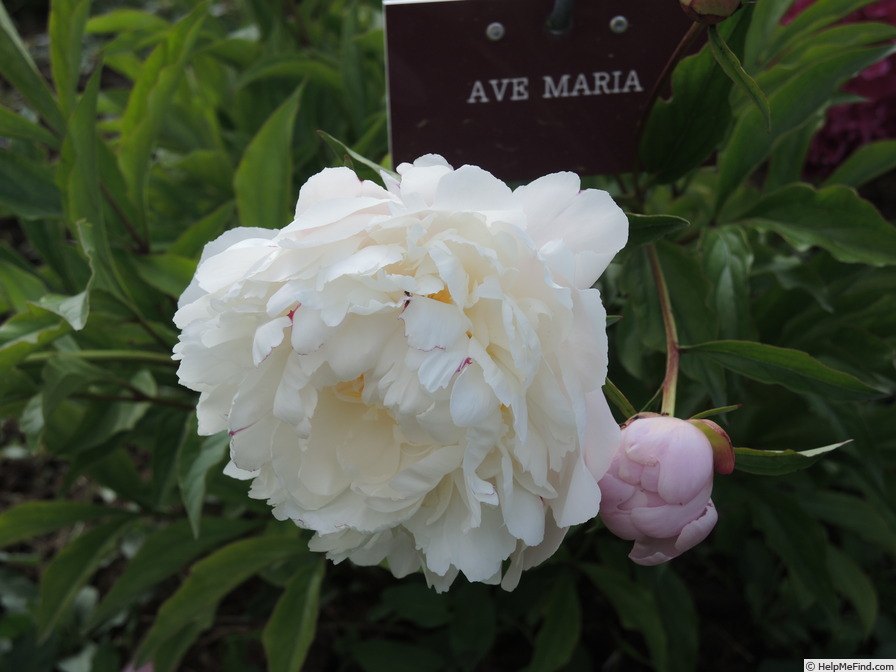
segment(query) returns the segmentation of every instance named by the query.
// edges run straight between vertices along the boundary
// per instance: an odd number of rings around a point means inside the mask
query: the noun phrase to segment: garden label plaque
[[[482,166],[503,180],[525,180],[563,169],[585,174],[631,171],[636,131],[650,92],[668,58],[691,24],[675,2],[633,2],[629,0],[591,0],[574,3],[571,26],[563,35],[550,32],[546,23],[556,0],[385,0],[390,147],[395,165],[427,153],[440,153],[456,167],[468,163]]]

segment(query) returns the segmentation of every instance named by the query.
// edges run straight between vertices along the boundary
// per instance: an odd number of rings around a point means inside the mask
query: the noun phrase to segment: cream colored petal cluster
[[[198,411],[200,433],[231,433],[231,475],[252,480],[250,496],[268,501],[275,516],[316,532],[310,545],[338,562],[347,558],[361,565],[387,561],[397,577],[421,569],[431,584],[444,591],[460,571],[471,581],[500,582],[512,589],[521,571],[553,554],[569,527],[595,517],[601,496],[596,481],[605,473],[620,437],[600,389],[607,375],[605,313],[594,283],[627,239],[627,218],[604,191],[582,190],[576,175],[558,172],[515,190],[473,165],[454,170],[441,157],[427,156],[398,168],[399,179],[384,176],[385,188],[359,179],[347,168],[327,169],[311,178],[301,189],[294,221],[280,230],[236,228],[208,245],[174,319],[182,334],[175,350],[181,384],[200,392]]]

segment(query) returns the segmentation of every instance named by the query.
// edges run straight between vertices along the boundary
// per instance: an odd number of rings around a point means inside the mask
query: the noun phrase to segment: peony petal
[[[469,326],[469,321],[455,305],[420,296],[413,296],[399,317],[405,324],[405,334],[410,346],[426,352],[436,348],[445,349],[454,344]]]
[[[455,423],[462,427],[472,426],[486,418],[497,410],[499,406],[499,402],[492,389],[486,382],[481,367],[474,362],[462,370],[457,378],[451,391],[450,402],[451,415]]]

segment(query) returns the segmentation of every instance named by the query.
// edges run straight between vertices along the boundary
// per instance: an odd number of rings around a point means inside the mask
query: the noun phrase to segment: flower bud
[[[714,455],[710,440],[701,429],[685,420],[661,416],[636,416],[623,427],[621,442],[608,471],[599,482],[602,497],[600,515],[607,528],[619,537],[635,542],[629,557],[639,565],[656,565],[672,559],[705,539],[715,525],[718,516],[710,497],[713,483]]]
[[[680,5],[683,11],[693,20],[699,23],[708,24],[717,24],[730,16],[741,7],[741,0],[680,0]]]

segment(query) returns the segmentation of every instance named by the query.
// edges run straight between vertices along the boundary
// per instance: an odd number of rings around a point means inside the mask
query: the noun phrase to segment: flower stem
[[[662,385],[662,394],[661,413],[665,415],[674,416],[680,355],[680,350],[676,325],[672,310],[668,287],[662,269],[655,246],[650,244],[646,249],[658,294],[666,339],[667,360],[665,376]]]

